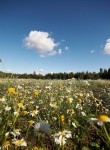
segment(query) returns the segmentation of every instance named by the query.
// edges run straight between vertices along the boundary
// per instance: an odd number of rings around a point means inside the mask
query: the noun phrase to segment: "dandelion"
[[[10,88],[12,87],[8,88],[8,93],[14,93],[15,92],[15,88]]]
[[[37,95],[38,97],[39,93],[38,91],[34,91],[33,93],[36,97]]]
[[[95,122],[96,121],[98,125],[102,126],[104,122],[110,122],[110,118],[108,116],[104,115],[101,115],[97,118],[90,118],[89,121],[91,122]]]

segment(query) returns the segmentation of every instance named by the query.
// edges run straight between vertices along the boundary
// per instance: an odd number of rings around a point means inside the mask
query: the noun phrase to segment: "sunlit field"
[[[11,80],[7,79],[1,79],[0,82],[0,148],[4,150],[42,150],[110,150],[110,110],[109,112],[110,104],[110,81],[96,80],[98,81],[71,80],[33,80],[15,79]]]

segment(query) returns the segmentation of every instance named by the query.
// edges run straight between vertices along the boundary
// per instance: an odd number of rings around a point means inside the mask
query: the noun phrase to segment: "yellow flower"
[[[67,99],[69,103],[72,103],[73,99],[71,98],[69,98]]]
[[[14,93],[15,92],[15,88],[8,88],[8,92],[10,93]]]
[[[31,120],[29,121],[28,121],[30,125],[30,126],[36,122],[32,120]]]
[[[5,141],[3,144],[3,148],[8,148],[10,145],[10,141]]]
[[[36,97],[37,95],[38,97],[39,93],[38,91],[34,91],[33,93]]]
[[[63,98],[61,96],[60,101],[63,101]]]
[[[38,148],[36,146],[31,149],[33,150],[38,150]]]
[[[61,115],[60,118],[60,119],[63,124],[65,119],[64,115]]]
[[[107,122],[110,121],[110,118],[108,116],[104,115],[100,115],[98,118],[99,121]]]
[[[30,112],[24,111],[23,110],[23,114],[26,115]]]
[[[23,107],[23,103],[18,103],[19,108]]]
[[[102,126],[104,122],[110,122],[110,118],[108,116],[104,115],[101,115],[97,118],[90,118],[89,121],[92,122],[97,121],[97,124],[101,126]]]
[[[39,147],[38,148],[35,146],[31,149],[34,150],[45,150],[43,148]]]
[[[14,95],[17,96],[18,96],[19,92],[14,92]]]
[[[80,99],[77,100],[79,101],[77,102],[82,103],[82,100]]]

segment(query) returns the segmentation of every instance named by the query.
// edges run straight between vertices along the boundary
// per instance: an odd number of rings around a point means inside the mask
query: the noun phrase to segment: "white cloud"
[[[94,53],[95,53],[95,50],[92,50],[89,52]]]
[[[40,57],[44,58],[45,57],[51,57],[57,55],[59,53],[57,51],[53,50],[53,51],[45,54],[41,54]]]
[[[68,50],[70,48],[67,46],[66,45],[65,50]]]
[[[58,46],[59,43],[55,43],[53,38],[51,38],[48,32],[38,31],[31,31],[29,34],[24,40],[25,45],[27,48],[36,50],[37,52],[41,54],[42,57],[44,53],[45,54],[49,53],[47,54],[51,55],[55,53],[54,48]]]
[[[104,48],[104,52],[105,54],[109,54],[110,56],[110,38],[106,40],[106,43]]]
[[[59,49],[58,52],[59,55],[63,54],[62,53],[62,49]]]
[[[51,52],[45,54],[41,54],[40,57],[44,58],[47,57],[51,57],[57,55],[61,55],[62,53],[62,49],[57,50],[59,51],[54,50]]]
[[[13,71],[11,69],[7,69],[6,71],[7,73],[11,73]]]
[[[45,73],[44,74],[44,69],[40,68],[42,69],[36,71],[36,74],[40,74],[44,75]]]
[[[62,38],[61,42],[65,42],[64,38],[63,40]]]

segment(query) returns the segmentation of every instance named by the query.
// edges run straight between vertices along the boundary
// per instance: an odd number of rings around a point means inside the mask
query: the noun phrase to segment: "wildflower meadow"
[[[5,150],[68,150],[110,150],[110,117],[110,81],[98,80],[86,80],[72,80],[74,79],[66,80],[45,80],[23,79],[1,79],[0,82],[0,149]]]

